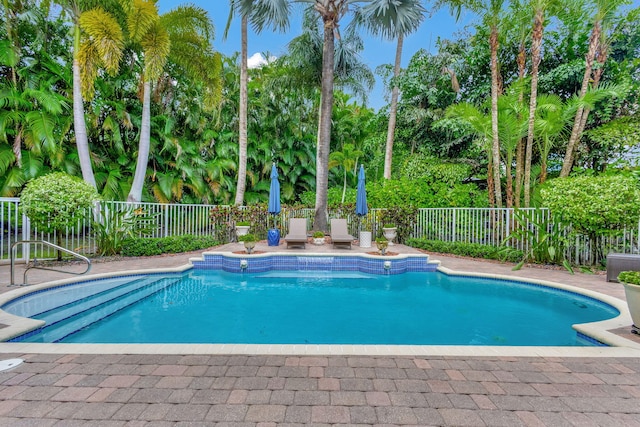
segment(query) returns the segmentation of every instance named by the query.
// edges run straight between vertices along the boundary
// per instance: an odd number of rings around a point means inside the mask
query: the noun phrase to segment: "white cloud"
[[[269,63],[273,61],[277,58],[275,56],[271,56],[267,59],[260,53],[256,53],[254,54],[248,58],[247,62],[248,64],[248,68],[257,68]]]

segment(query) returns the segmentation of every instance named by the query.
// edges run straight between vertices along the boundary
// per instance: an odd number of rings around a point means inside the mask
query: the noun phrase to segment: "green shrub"
[[[404,178],[396,180],[387,180],[367,184],[367,198],[370,208],[386,208],[390,206],[411,206],[419,208],[444,207],[486,207],[488,203],[486,191],[482,191],[472,184],[451,184],[441,181],[431,182],[425,179],[415,180]]]
[[[316,238],[322,238],[326,235],[323,234],[325,233],[321,231],[317,231],[313,233],[313,237]]]
[[[554,215],[571,224],[574,233],[587,235],[593,243],[598,236],[605,235],[614,235],[624,228],[632,228],[637,226],[640,215],[640,189],[637,179],[631,176],[619,175],[601,175],[597,176],[583,176],[555,179],[547,182],[540,192],[543,206],[548,207]],[[591,259],[595,264],[606,257],[602,246],[593,244],[591,248]]]
[[[21,193],[20,202],[24,213],[30,220],[33,226],[37,227],[38,231],[51,232],[63,231],[67,228],[72,228],[76,226],[79,219],[85,218],[87,212],[99,198],[95,189],[81,179],[61,172],[56,172],[35,179],[29,182]]]
[[[618,281],[622,283],[632,284],[636,285],[640,285],[640,271],[622,271],[618,276]]]
[[[333,207],[338,206],[342,204],[342,195],[343,187],[332,187],[328,188],[327,197],[327,207]],[[300,194],[299,197],[301,204],[307,207],[314,207],[316,195],[315,191],[307,191]],[[345,204],[355,204],[356,200],[356,188],[347,188],[345,196]]]
[[[256,236],[253,234],[249,233],[241,236],[238,236],[238,241],[241,242],[255,242],[258,240]]]
[[[488,201],[487,192],[479,189],[475,184],[450,183],[443,181],[432,182],[426,179],[418,179],[400,178],[402,179],[383,180],[379,182],[368,182],[366,186],[368,204],[369,208],[386,208],[390,206],[412,206],[420,208],[445,207],[488,207]],[[328,189],[327,203],[330,208],[341,206],[342,188],[333,187]],[[307,207],[314,207],[316,194],[312,191],[308,191],[300,195],[300,202]],[[345,200],[345,204],[355,204],[356,198],[356,189],[348,189]]]
[[[182,236],[175,236],[160,238],[131,238],[124,241],[122,247],[122,255],[127,256],[149,256],[158,255],[166,253],[176,253],[189,252],[208,248],[220,244],[213,237],[203,236],[184,235]]]
[[[81,179],[61,172],[55,172],[35,179],[29,182],[23,190],[20,197],[20,202],[24,213],[39,232],[55,232],[57,246],[63,246],[62,235],[66,229],[73,229],[79,226],[79,221],[90,215],[90,209],[99,198],[96,189]],[[58,260],[62,260],[62,253],[58,251]]]
[[[593,235],[621,228],[637,226],[640,215],[640,189],[636,178],[628,176],[618,175],[602,176],[584,176],[564,178],[560,178],[549,181],[541,191],[543,205],[547,207],[555,214],[561,215],[565,221],[571,223],[576,230],[589,235]]]
[[[442,253],[446,253],[477,258],[491,259],[517,263],[524,257],[523,251],[504,246],[498,247],[473,243],[453,242],[448,242],[437,240],[415,239],[408,239],[407,245],[428,251]]]

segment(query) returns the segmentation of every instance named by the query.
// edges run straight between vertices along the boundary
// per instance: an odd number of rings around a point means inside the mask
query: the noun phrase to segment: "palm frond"
[[[163,70],[170,52],[170,48],[171,44],[168,32],[162,26],[157,20],[143,36],[141,43],[144,50],[145,78],[152,80],[157,79],[161,74]]]
[[[129,35],[129,38],[135,42],[142,42],[143,39],[153,26],[157,24],[159,17],[157,7],[154,2],[143,0],[134,0],[127,14],[127,27]]]
[[[113,75],[117,72],[122,55],[124,46],[124,39],[121,27],[112,15],[100,8],[96,8],[82,13],[79,22],[82,29],[91,39],[106,70]]]
[[[365,27],[373,34],[381,36],[388,39],[394,39],[401,35],[407,35],[417,30],[425,17],[426,10],[422,5],[421,0],[373,0],[357,11],[355,19],[356,23]]]

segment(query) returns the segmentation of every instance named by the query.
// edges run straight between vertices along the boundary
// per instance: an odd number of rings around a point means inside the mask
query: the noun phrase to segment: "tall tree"
[[[272,26],[274,30],[285,30],[288,26],[289,22],[290,6],[288,0],[231,0],[231,9],[227,29],[228,30],[231,18],[234,12],[241,16],[241,56],[240,79],[239,122],[239,149],[238,176],[235,200],[236,205],[243,205],[246,186],[247,160],[247,114],[248,96],[247,92],[248,80],[248,67],[247,36],[248,24],[249,20],[258,34],[267,26]]]
[[[527,7],[526,1],[516,0],[510,2],[511,17],[510,21],[515,27],[518,38],[517,69],[518,67],[518,101],[521,105],[524,101],[524,96],[525,88],[524,79],[526,74],[527,52],[527,46],[526,42],[530,35],[531,28],[530,21],[530,13]],[[516,207],[520,207],[523,181],[525,155],[526,135],[517,142],[515,158],[516,162],[515,182],[513,200],[507,195],[507,206],[510,207],[513,203]],[[508,185],[507,187],[507,193],[511,190]]]
[[[491,55],[491,99],[492,145],[492,154],[495,200],[497,207],[502,207],[502,197],[500,173],[500,143],[498,127],[498,99],[502,91],[499,76],[498,51],[499,47],[499,34],[500,16],[503,0],[491,0],[488,5],[487,12],[484,16],[487,23],[490,29],[490,40],[489,40]]]
[[[219,99],[220,83],[220,57],[213,52],[210,41],[213,35],[213,25],[205,10],[195,6],[181,6],[160,16],[154,1],[134,0],[126,7],[128,35],[132,43],[142,49],[143,71],[141,78],[142,82],[142,113],[138,154],[134,177],[127,201],[138,202],[142,200],[142,193],[147,172],[151,139],[151,84],[161,76],[168,59],[182,68],[190,77],[203,82],[205,105],[212,110]]]
[[[385,179],[391,178],[393,148],[398,104],[399,90],[397,81],[400,75],[401,61],[404,37],[417,29],[424,19],[424,15],[426,11],[419,0],[385,0],[372,3],[362,8],[360,16],[363,23],[374,33],[389,39],[397,39],[397,43],[394,66],[394,77],[392,81],[392,87],[385,153],[384,174]]]
[[[626,0],[594,0],[593,26],[589,40],[589,44],[585,60],[585,69],[579,95],[580,98],[584,98],[590,86],[595,89],[598,85],[601,79],[604,68],[604,64],[608,56],[608,30],[609,30],[616,12],[621,5],[630,3]],[[590,110],[581,106],[579,106],[575,116],[573,126],[565,154],[562,168],[560,173],[560,177],[565,177],[569,176],[575,159],[575,155],[580,137],[584,129]],[[598,67],[594,70],[594,61],[598,62]]]
[[[74,131],[81,169],[84,181],[96,188],[96,183],[93,170],[85,120],[84,97],[91,98],[93,94],[93,84],[100,67],[104,68],[110,73],[115,73],[118,68],[124,45],[121,27],[114,17],[99,6],[100,2],[79,0],[62,0],[58,2],[69,15],[73,24],[73,103]],[[101,2],[111,9],[117,6],[114,2]]]
[[[348,143],[343,146],[341,151],[335,151],[330,154],[329,168],[340,167],[343,169],[343,189],[341,203],[344,203],[345,199],[347,182],[347,176],[350,171],[354,171],[356,170],[358,158],[365,154],[361,151],[356,149],[353,144]]]
[[[492,132],[491,136],[492,140],[491,159],[493,178],[493,190],[495,203],[498,207],[502,207],[502,197],[500,173],[500,148],[498,116],[498,99],[502,91],[501,84],[501,79],[499,75],[498,53],[499,47],[499,35],[502,7],[504,0],[441,0],[436,3],[436,7],[448,4],[455,13],[458,18],[462,8],[467,8],[476,13],[482,14],[484,23],[488,26],[490,31],[489,38],[490,54],[491,84],[491,126]]]
[[[531,0],[531,5],[533,13],[533,20],[531,46],[531,86],[529,104],[528,126],[527,139],[525,147],[524,194],[524,206],[529,208],[531,196],[531,169],[533,153],[533,148],[535,132],[535,117],[537,102],[537,94],[539,74],[539,67],[541,59],[541,48],[544,29],[546,21],[545,15],[549,9],[559,5],[558,0]]]
[[[393,13],[399,9],[384,8],[388,0],[300,0],[301,2],[310,3],[319,16],[323,23],[324,34],[323,41],[322,80],[316,163],[316,200],[315,205],[314,228],[320,230],[327,231],[327,203],[328,181],[328,168],[331,131],[331,118],[333,102],[335,48],[335,38],[341,19],[358,3],[367,3],[370,8],[379,9],[383,13],[371,15],[375,19],[366,25],[372,27],[381,26],[394,21]],[[399,4],[396,0],[394,3]]]

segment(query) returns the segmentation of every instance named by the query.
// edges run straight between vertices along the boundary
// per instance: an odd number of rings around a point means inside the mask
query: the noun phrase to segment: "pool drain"
[[[8,360],[4,360],[0,361],[0,372],[3,371],[8,370],[23,363],[23,359],[6,359]]]

